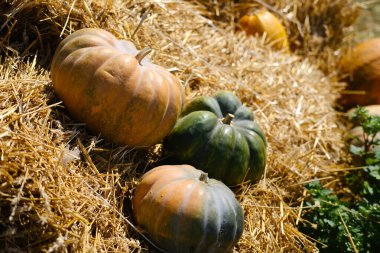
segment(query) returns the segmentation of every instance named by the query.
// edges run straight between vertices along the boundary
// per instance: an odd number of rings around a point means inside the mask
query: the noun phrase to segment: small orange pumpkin
[[[273,47],[277,49],[281,49],[289,53],[289,46],[288,37],[286,31],[284,27],[277,17],[276,17],[270,12],[264,9],[262,9],[252,14],[247,14],[240,18],[239,23],[241,29],[245,31],[249,35],[257,35],[261,36],[265,33],[269,41],[272,42]]]
[[[349,75],[349,76],[346,80],[348,83],[346,90],[338,101],[345,109],[349,109],[358,105],[380,104],[380,38],[374,38],[360,43],[354,47],[352,51],[346,54],[342,59],[340,68],[342,73]]]
[[[163,139],[172,129],[181,111],[183,99],[183,89],[178,79],[163,67],[151,63],[146,56],[147,51],[138,51],[131,42],[119,40],[110,33],[104,30],[95,28],[88,28],[77,31],[70,35],[61,42],[56,50],[52,63],[51,72],[53,86],[56,93],[63,102],[69,113],[77,120],[85,123],[89,129],[96,133],[101,133],[105,138],[122,145],[139,146],[148,146],[156,143]]]

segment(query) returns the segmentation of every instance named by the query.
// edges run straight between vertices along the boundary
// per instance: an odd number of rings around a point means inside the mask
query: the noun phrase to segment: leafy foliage
[[[375,137],[380,131],[380,117],[368,115],[367,110],[359,106],[353,117],[353,121],[363,128],[363,146],[357,146],[351,145],[350,150],[352,154],[363,158],[364,164],[364,169],[352,171],[345,176],[344,181],[352,194],[351,199],[355,201],[347,201],[331,190],[324,188],[319,181],[306,184],[305,186],[309,193],[309,199],[304,204],[312,210],[304,215],[304,219],[308,220],[310,223],[304,223],[300,226],[302,231],[320,242],[320,248],[321,252],[363,252],[367,253],[380,252],[380,240],[376,239],[380,236],[380,149],[379,140]]]

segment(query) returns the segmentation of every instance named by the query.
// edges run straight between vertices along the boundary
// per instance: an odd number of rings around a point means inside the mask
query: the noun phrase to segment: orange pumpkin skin
[[[244,222],[243,210],[230,189],[220,181],[207,178],[207,174],[189,165],[164,165],[155,168],[146,173],[136,188],[132,201],[133,215],[138,224],[145,230],[152,241],[165,251],[171,253],[205,253],[229,253],[242,235]]]
[[[273,47],[277,49],[281,49],[285,51],[285,52],[289,52],[289,44],[287,34],[284,27],[280,21],[270,12],[264,9],[262,9],[253,14],[249,14],[245,15],[239,20],[239,24],[242,29],[249,35],[256,35],[262,36],[265,32],[269,40],[273,43]]]
[[[341,72],[350,75],[347,79],[348,85],[346,89],[349,92],[344,92],[338,102],[340,104],[346,109],[354,107],[358,105],[380,104],[380,38],[374,38],[360,43],[354,47],[352,51],[343,57],[341,63]]]
[[[96,133],[100,133],[107,139],[118,144],[134,146],[148,146],[156,143],[163,139],[171,130],[175,123],[177,118],[181,111],[183,98],[183,89],[178,79],[164,68],[152,63],[146,58],[140,60],[135,57],[139,52],[131,42],[116,39],[112,34],[104,30],[96,28],[86,28],[75,32],[63,40],[56,49],[51,68],[51,74],[53,86],[56,93],[63,102],[69,113],[77,120],[85,123],[89,129]]]

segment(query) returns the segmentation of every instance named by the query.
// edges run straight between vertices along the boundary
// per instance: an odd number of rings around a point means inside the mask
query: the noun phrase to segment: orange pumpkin
[[[205,173],[189,165],[163,165],[155,168],[145,174],[136,188],[132,202],[133,212],[136,221],[147,233],[151,240],[168,253],[178,252],[185,253],[203,253],[207,252],[222,253],[230,252],[242,235],[244,218],[243,211],[231,190],[219,180],[209,179]]]
[[[110,33],[104,30],[95,28],[88,28],[77,31],[70,35],[59,44],[52,61],[51,72],[53,86],[56,93],[63,102],[69,113],[77,120],[85,123],[89,129],[96,133],[101,133],[105,138],[122,145],[139,146],[148,146],[156,143],[163,139],[172,129],[181,111],[183,99],[183,89],[178,79],[164,68],[150,62],[146,55],[150,51],[144,50],[139,52],[130,41],[119,40]]]
[[[342,96],[338,101],[345,109],[351,108],[359,105],[380,104],[380,38],[375,38],[363,42],[355,46],[352,51],[346,54],[342,59],[340,68],[341,68],[342,73],[350,75],[345,81],[348,81],[348,86]]]
[[[281,49],[289,53],[289,46],[288,37],[286,31],[284,27],[277,17],[276,17],[270,12],[264,9],[263,9],[251,14],[247,14],[240,18],[239,23],[241,29],[245,31],[249,35],[257,35],[262,36],[264,33],[272,44],[275,49]]]

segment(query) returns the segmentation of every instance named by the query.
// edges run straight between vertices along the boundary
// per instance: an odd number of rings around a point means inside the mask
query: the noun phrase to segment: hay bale
[[[296,54],[308,58],[324,72],[330,75],[337,75],[336,71],[336,66],[342,53],[350,44],[353,38],[353,24],[357,20],[361,6],[356,1],[350,0],[346,1],[336,0],[309,1],[289,0],[257,0],[213,1],[201,0],[199,1],[205,9],[204,13],[210,18],[216,21],[222,26],[228,27],[239,30],[236,20],[246,14],[250,13],[262,8],[266,8],[277,16],[285,26],[289,37],[291,50]]]
[[[183,82],[188,98],[222,89],[228,89],[238,95],[247,106],[252,108],[268,139],[268,162],[264,178],[257,185],[244,185],[237,192],[237,196],[245,211],[245,230],[235,252],[301,252],[305,249],[312,251],[316,246],[296,229],[302,212],[302,184],[323,172],[335,167],[346,154],[342,151],[345,128],[337,122],[337,114],[333,107],[343,85],[329,78],[307,59],[270,50],[261,40],[238,33],[233,28],[221,27],[205,14],[205,7],[191,2],[119,1],[73,1],[35,0],[2,3],[1,16],[5,22],[0,32],[4,35],[1,46],[3,57],[0,74],[0,223],[1,239],[0,248],[10,252],[22,251],[71,252],[117,252],[144,251],[155,252],[154,247],[134,225],[129,201],[136,183],[142,173],[154,166],[154,161],[159,155],[159,144],[149,150],[137,150],[126,147],[119,147],[87,132],[83,125],[71,120],[53,93],[47,66],[59,40],[75,30],[85,27],[101,27],[121,38],[132,40],[139,49],[149,45],[153,50],[152,60],[172,70]],[[27,39],[22,37],[24,27],[28,28]],[[147,18],[139,26],[142,16]]]

